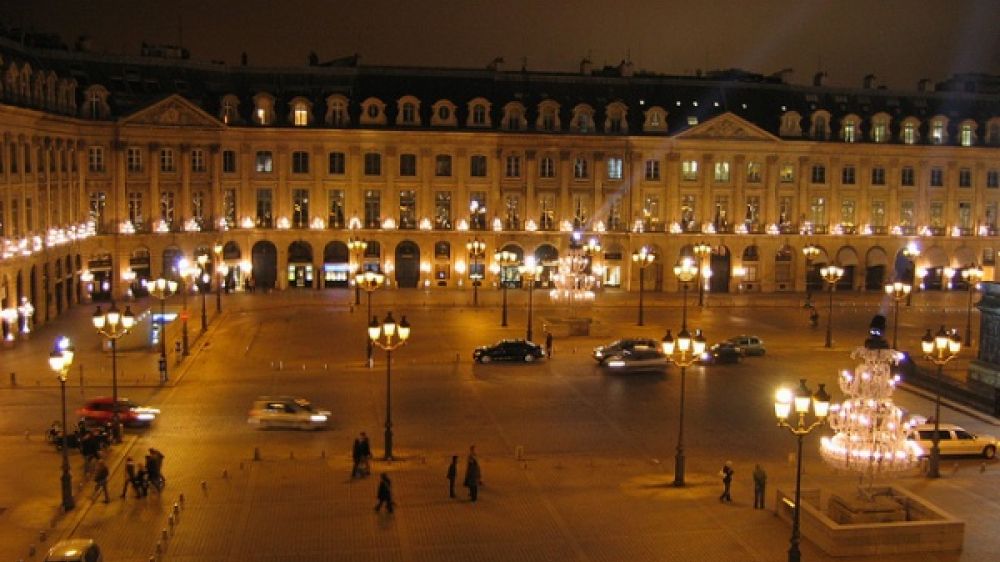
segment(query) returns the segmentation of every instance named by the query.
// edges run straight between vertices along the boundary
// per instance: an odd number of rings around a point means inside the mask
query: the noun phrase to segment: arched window
[[[948,135],[947,131],[948,121],[946,117],[942,116],[936,116],[931,120],[930,124],[929,139],[932,144],[938,145],[947,144],[948,140]]]
[[[371,97],[363,101],[361,104],[362,111],[361,116],[361,124],[366,125],[386,125],[385,109],[385,105],[379,98]]]
[[[420,102],[418,99],[412,96],[404,96],[397,101],[397,117],[396,124],[406,126],[419,126],[421,122],[419,114]]]
[[[667,112],[662,108],[658,106],[654,106],[645,111],[644,131],[651,132],[667,132]]]
[[[852,143],[857,142],[859,138],[859,126],[860,120],[857,116],[852,114],[844,117],[841,124],[840,138],[843,142]]]
[[[236,96],[231,94],[223,97],[220,110],[220,119],[227,124],[234,124],[238,122],[239,118],[238,112],[239,100]]]
[[[811,121],[810,136],[815,139],[824,140],[829,139],[829,126],[830,114],[826,111],[820,110],[813,113]]]
[[[608,105],[605,110],[606,116],[604,126],[605,132],[611,134],[628,134],[627,115],[627,108],[622,102],[615,102]]]
[[[312,120],[311,115],[311,108],[312,104],[306,99],[301,97],[296,97],[289,102],[290,111],[289,120],[293,126],[300,127],[305,127],[311,124]]]
[[[870,141],[877,143],[884,143],[889,141],[889,126],[891,118],[887,113],[877,113],[871,120],[872,124],[870,134]]]
[[[573,115],[571,123],[571,131],[578,133],[588,133],[593,132],[594,125],[593,122],[593,108],[586,104],[580,104],[573,108]]]
[[[272,125],[274,121],[274,97],[267,92],[261,92],[254,96],[254,122],[258,125],[265,126]]]
[[[798,137],[802,135],[801,120],[801,115],[795,111],[788,111],[782,115],[781,122],[780,135],[787,137]]]
[[[510,102],[504,106],[504,116],[502,122],[504,129],[511,131],[518,131],[526,129],[525,108],[520,102]]]
[[[348,111],[348,100],[343,95],[331,95],[326,98],[327,111],[325,117],[325,123],[330,126],[337,127],[345,127],[349,125],[350,121]]]
[[[561,128],[559,113],[559,104],[552,100],[545,100],[538,105],[538,117],[536,121],[535,128],[540,131],[552,132],[557,131]]]
[[[492,126],[490,115],[490,109],[491,105],[489,101],[481,97],[472,99],[468,103],[468,114],[466,126],[473,127],[488,127]]]

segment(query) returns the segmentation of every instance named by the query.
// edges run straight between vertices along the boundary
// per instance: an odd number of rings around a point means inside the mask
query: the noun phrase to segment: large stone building
[[[725,71],[691,77],[635,73],[630,63],[596,70],[585,60],[577,73],[538,72],[490,66],[484,70],[361,66],[355,57],[297,68],[263,68],[196,62],[159,48],[135,57],[96,55],[83,51],[37,48],[0,38],[0,306],[9,310],[26,301],[34,306],[34,321],[43,322],[92,295],[101,300],[143,290],[142,280],[174,275],[179,258],[209,254],[209,271],[225,261],[230,287],[323,288],[345,286],[354,266],[386,271],[392,287],[468,288],[470,275],[481,273],[489,284],[516,279],[515,268],[496,268],[493,252],[510,249],[519,261],[532,254],[551,272],[575,230],[601,242],[594,264],[606,290],[635,290],[642,270],[648,291],[677,291],[671,267],[699,241],[711,245],[709,291],[797,291],[819,284],[818,266],[835,261],[846,269],[840,290],[880,290],[886,280],[918,274],[930,290],[961,284],[960,270],[975,262],[993,276],[1000,191],[1000,89],[994,76],[966,75],[904,91],[882,89],[868,76],[860,88],[828,88],[819,74],[811,86],[791,85],[781,77]],[[650,268],[632,267],[631,254],[646,245],[658,257]],[[465,245],[476,237],[486,244],[483,258],[472,260]],[[368,243],[355,257],[346,244],[354,237]],[[809,244],[820,250],[810,261],[800,251]]]

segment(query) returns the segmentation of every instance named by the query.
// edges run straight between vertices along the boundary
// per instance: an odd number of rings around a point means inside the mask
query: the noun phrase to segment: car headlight
[[[603,357],[603,351],[600,349],[595,349],[594,352],[594,356],[599,358],[602,357]]]
[[[143,412],[135,414],[137,419],[143,421],[151,421],[155,419],[156,415],[152,413],[148,412]]]
[[[314,414],[310,415],[310,421],[315,423],[319,423],[326,422],[328,418],[327,417],[326,415],[320,414]]]
[[[615,368],[620,368],[625,366],[626,362],[621,359],[613,359],[607,362],[608,367]]]
[[[701,357],[701,358],[702,361],[706,361],[710,360],[712,356],[711,353],[707,352],[704,352]]]

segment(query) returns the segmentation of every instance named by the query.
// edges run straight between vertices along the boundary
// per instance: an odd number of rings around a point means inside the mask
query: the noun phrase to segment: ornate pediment
[[[780,139],[750,122],[730,112],[727,112],[695,126],[677,135],[677,138],[696,139],[755,141],[767,141],[772,142]]]
[[[141,125],[178,127],[221,128],[223,124],[196,105],[181,96],[174,94],[126,117],[121,121],[121,125]]]

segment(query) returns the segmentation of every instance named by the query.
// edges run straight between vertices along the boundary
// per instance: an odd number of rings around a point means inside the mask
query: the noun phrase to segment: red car
[[[129,427],[148,426],[155,420],[160,411],[157,409],[140,406],[125,398],[118,398],[118,410],[120,422],[124,425]],[[114,410],[112,397],[94,397],[77,410],[77,415],[83,418],[90,424],[105,424],[113,421]]]

